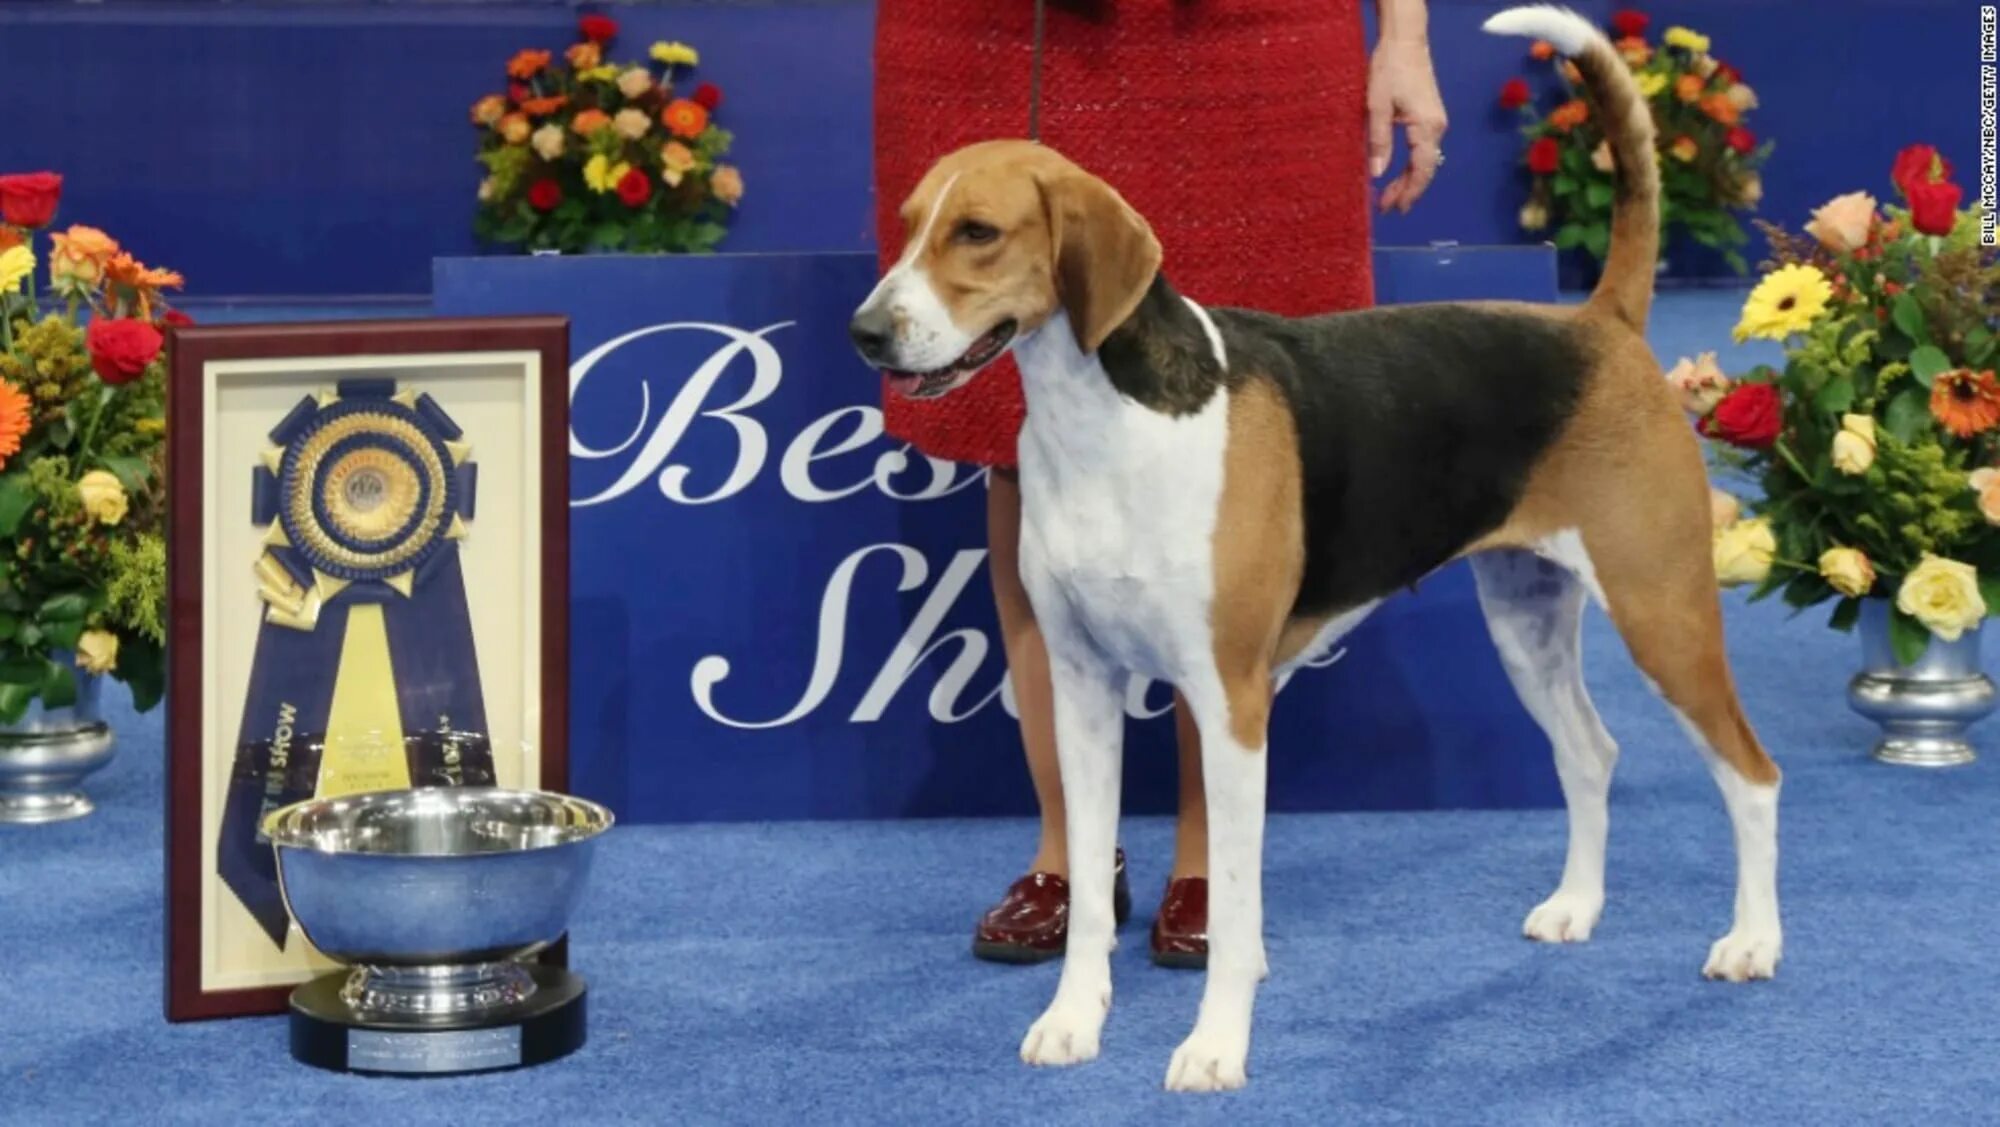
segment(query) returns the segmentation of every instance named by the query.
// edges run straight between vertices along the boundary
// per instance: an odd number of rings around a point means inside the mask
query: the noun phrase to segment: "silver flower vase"
[[[108,764],[113,756],[113,735],[100,714],[101,676],[76,671],[77,700],[66,708],[44,708],[39,700],[31,704],[26,714],[12,724],[0,724],[0,823],[25,824],[61,821],[85,816],[95,808],[82,789],[82,780]]]
[[[1935,767],[1969,764],[1976,756],[1965,736],[1970,726],[1994,711],[1999,696],[1993,681],[1982,671],[1980,656],[1983,623],[1950,642],[1933,636],[1921,658],[1908,666],[1898,661],[1890,640],[1890,605],[1886,599],[1865,599],[1858,624],[1862,651],[1862,669],[1850,682],[1848,694],[1852,709],[1881,726],[1884,736],[1871,753],[1878,760],[1897,765]]]

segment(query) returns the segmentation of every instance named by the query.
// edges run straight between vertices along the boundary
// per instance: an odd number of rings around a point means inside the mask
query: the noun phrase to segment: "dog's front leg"
[[[1041,614],[1050,653],[1057,752],[1065,800],[1069,850],[1070,916],[1064,964],[1054,1000],[1029,1030],[1020,1047],[1021,1059],[1034,1065],[1066,1065],[1095,1059],[1111,998],[1110,955],[1114,942],[1113,894],[1123,730],[1122,700],[1116,670],[1080,636],[1064,631],[1058,615]]]
[[[1262,922],[1261,868],[1267,772],[1266,731],[1272,688],[1268,675],[1257,671],[1223,684],[1181,686],[1195,714],[1200,733],[1209,825],[1209,952],[1204,993],[1195,1027],[1171,1057],[1165,1087],[1178,1091],[1213,1091],[1238,1088],[1246,1084],[1249,1043],[1256,988],[1267,971]]]

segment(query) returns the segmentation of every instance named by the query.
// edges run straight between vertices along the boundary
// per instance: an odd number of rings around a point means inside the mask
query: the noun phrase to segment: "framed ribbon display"
[[[170,337],[169,695],[167,817],[167,1015],[171,1020],[281,1012],[291,987],[331,967],[288,917],[262,821],[271,810],[307,798],[409,788],[490,785],[563,791],[567,785],[567,322],[557,317],[181,327]]]

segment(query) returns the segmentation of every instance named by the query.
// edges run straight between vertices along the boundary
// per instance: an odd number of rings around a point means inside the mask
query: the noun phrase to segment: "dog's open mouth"
[[[913,372],[890,369],[883,370],[892,391],[907,397],[928,398],[943,394],[955,386],[959,378],[977,370],[998,357],[1011,341],[1017,329],[1017,322],[1011,318],[1003,321],[977,339],[959,358],[947,366],[928,372]]]

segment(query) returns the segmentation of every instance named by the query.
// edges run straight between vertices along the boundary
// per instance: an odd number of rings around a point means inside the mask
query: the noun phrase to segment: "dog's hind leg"
[[[1247,1056],[1256,989],[1266,970],[1262,917],[1261,872],[1267,777],[1266,732],[1273,686],[1268,668],[1259,666],[1230,673],[1208,685],[1181,685],[1200,731],[1209,825],[1209,950],[1204,991],[1195,1027],[1170,1060],[1165,1086],[1177,1091],[1211,1091],[1241,1087],[1246,1082]]]
[[[1019,1049],[1022,1060],[1034,1065],[1066,1065],[1095,1059],[1111,998],[1110,953],[1114,944],[1114,876],[1124,715],[1118,673],[1052,613],[1042,613],[1045,633],[1049,640],[1057,752],[1065,798],[1070,865],[1069,926],[1062,972],[1054,1000],[1027,1033]]]
[[[1580,664],[1580,629],[1586,586],[1581,579],[1566,567],[1524,550],[1501,550],[1474,556],[1471,562],[1483,611],[1502,663],[1525,708],[1549,738],[1568,811],[1569,832],[1567,856],[1558,889],[1526,916],[1522,930],[1527,937],[1547,942],[1587,941],[1603,910],[1609,786],[1618,750],[1587,693]]]

